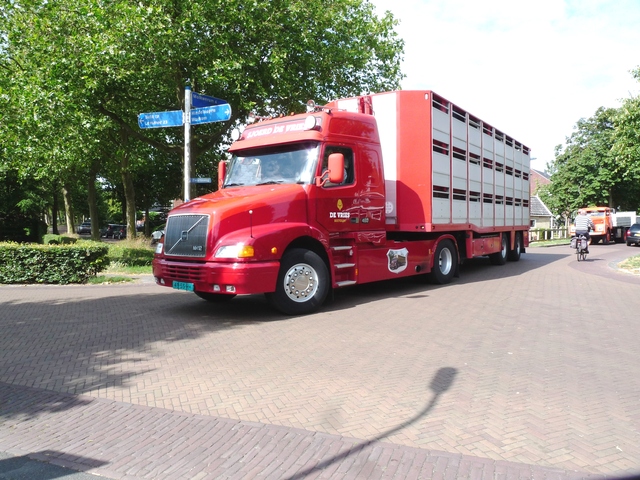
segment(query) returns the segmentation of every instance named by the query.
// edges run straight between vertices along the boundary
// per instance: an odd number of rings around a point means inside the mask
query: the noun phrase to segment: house
[[[551,229],[554,225],[554,216],[546,206],[540,199],[539,197],[534,195],[530,197],[530,220],[532,229]]]
[[[532,169],[530,171],[530,183],[529,181],[530,189],[530,196],[538,195],[537,194],[539,186],[543,185],[547,185],[551,183],[549,176],[546,172],[542,172]]]
[[[530,174],[530,211],[531,229],[550,229],[554,227],[554,216],[541,199],[537,195],[539,186],[550,184],[550,179],[547,173],[531,169]]]

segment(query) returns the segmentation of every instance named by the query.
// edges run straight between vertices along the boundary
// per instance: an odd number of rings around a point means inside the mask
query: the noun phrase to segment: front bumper
[[[193,284],[193,290],[200,292],[240,294],[250,294],[274,292],[280,265],[278,261],[266,262],[239,262],[235,263],[219,262],[182,262],[156,258],[153,262],[153,273],[156,283],[163,286],[173,287],[173,282]]]

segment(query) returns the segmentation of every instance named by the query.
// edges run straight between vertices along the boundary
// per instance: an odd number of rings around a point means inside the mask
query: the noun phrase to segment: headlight
[[[220,247],[217,251],[215,255],[216,258],[249,258],[254,256],[254,250],[253,246],[241,244],[235,245],[229,245]]]
[[[159,242],[156,244],[155,253],[156,254],[161,254],[163,250],[163,243]]]

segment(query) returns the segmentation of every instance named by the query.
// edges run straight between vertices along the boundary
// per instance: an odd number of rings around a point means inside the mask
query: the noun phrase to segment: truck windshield
[[[306,142],[304,143],[265,147],[265,148],[236,152],[233,156],[229,164],[223,188],[229,187],[289,183],[308,184],[313,182],[317,166],[319,147],[317,142]]]

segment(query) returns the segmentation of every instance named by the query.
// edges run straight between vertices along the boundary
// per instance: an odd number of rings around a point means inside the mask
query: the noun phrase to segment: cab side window
[[[344,181],[339,184],[334,184],[330,182],[325,183],[326,187],[349,185],[354,183],[354,157],[352,149],[346,147],[328,146],[324,152],[322,166],[323,173],[328,167],[328,159],[330,154],[337,153],[342,153],[344,157],[344,164],[345,170]]]

